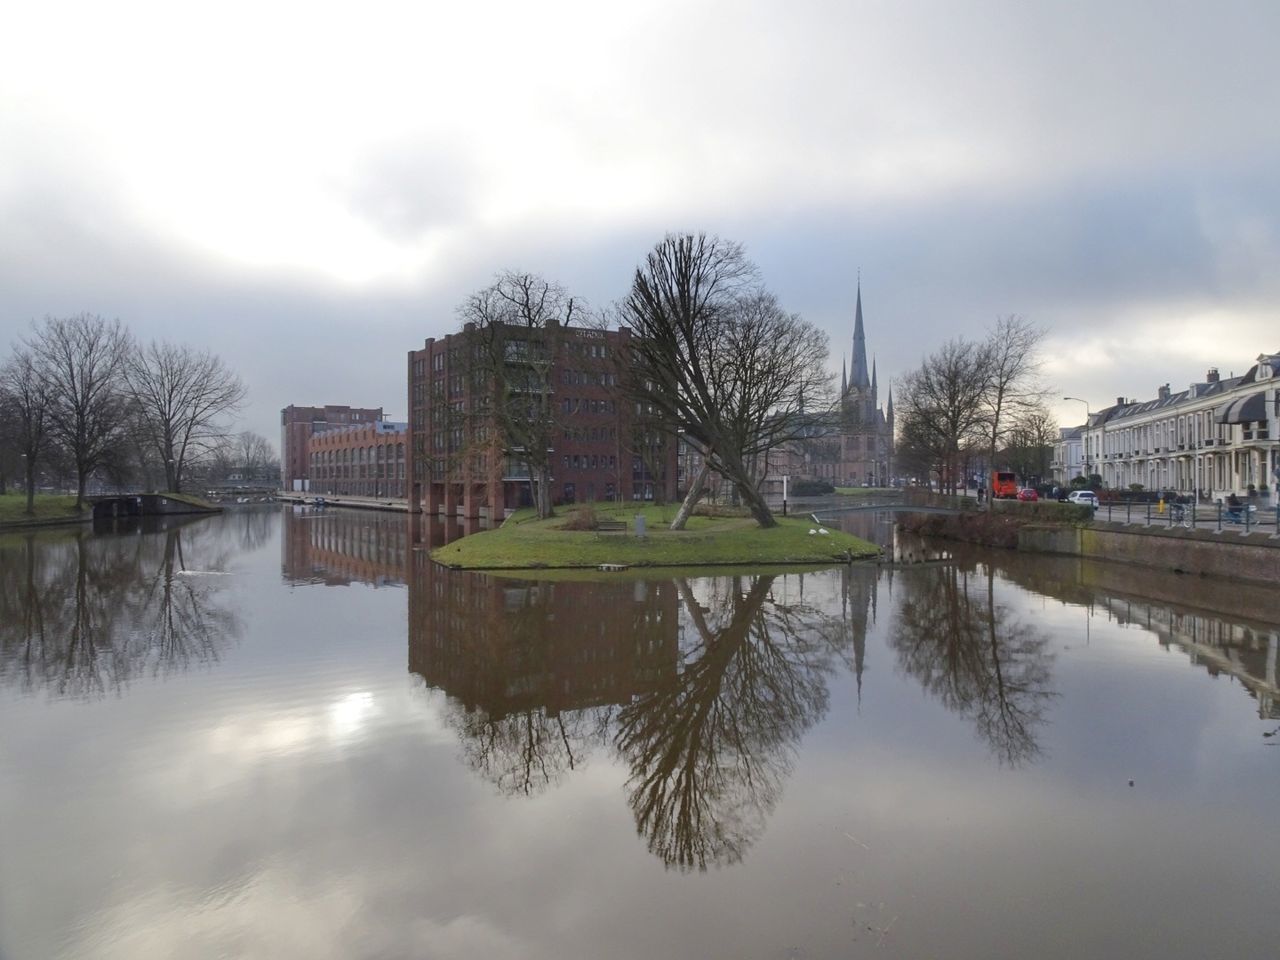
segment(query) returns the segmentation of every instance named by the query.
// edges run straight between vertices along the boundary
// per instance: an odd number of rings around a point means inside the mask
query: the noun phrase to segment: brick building
[[[312,435],[308,443],[308,468],[311,492],[323,494],[394,498],[403,498],[405,488],[407,423],[382,420],[326,430]]]
[[[504,357],[503,381],[508,403],[519,403],[522,390],[530,395],[530,410],[540,409],[543,389],[550,391],[547,443],[551,459],[550,500],[557,504],[590,501],[673,499],[676,491],[676,442],[658,431],[644,429],[640,411],[622,397],[618,379],[626,361],[630,330],[603,331],[554,325],[538,330],[496,324],[492,333],[499,346],[493,353]],[[479,361],[479,333],[471,324],[458,333],[426,340],[423,349],[408,352],[409,455],[406,484],[411,506],[420,505],[428,512],[501,520],[507,511],[533,503],[529,467],[509,438],[501,436],[492,414],[499,389],[499,377]]]
[[[377,422],[383,418],[382,408],[355,408],[339,405],[328,405],[317,407],[302,407],[291,405],[281,411],[281,479],[283,490],[293,490],[297,481],[301,490],[310,477],[309,467],[308,441],[313,434],[352,424]]]

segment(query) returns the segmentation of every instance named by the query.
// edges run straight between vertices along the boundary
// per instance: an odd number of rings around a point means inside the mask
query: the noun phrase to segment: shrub
[[[817,479],[802,479],[792,482],[789,486],[789,494],[796,496],[816,496],[834,493],[836,487],[825,481]]]
[[[597,529],[598,519],[592,506],[588,505],[575,506],[570,510],[566,519],[562,525],[562,529],[577,531],[587,531]]]

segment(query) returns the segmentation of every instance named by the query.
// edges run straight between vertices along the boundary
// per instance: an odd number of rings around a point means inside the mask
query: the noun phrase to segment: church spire
[[[855,327],[853,341],[853,366],[851,387],[858,389],[865,389],[871,386],[867,363],[860,288],[860,278],[858,282],[855,316]]]

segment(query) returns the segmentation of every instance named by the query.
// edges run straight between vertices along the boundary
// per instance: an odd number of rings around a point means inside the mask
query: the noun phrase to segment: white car
[[[1098,498],[1094,492],[1090,490],[1077,490],[1070,493],[1067,498],[1067,502],[1086,505],[1096,508],[1099,504]]]

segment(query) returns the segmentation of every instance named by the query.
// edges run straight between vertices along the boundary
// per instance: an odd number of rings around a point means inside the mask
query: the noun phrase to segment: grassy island
[[[825,534],[808,532],[820,528],[808,518],[779,517],[776,528],[763,529],[746,513],[701,507],[682,532],[667,530],[678,505],[598,504],[567,509],[546,520],[536,520],[530,511],[511,516],[501,528],[468,536],[432,551],[432,559],[450,566],[468,569],[513,569],[593,568],[605,563],[632,566],[663,566],[819,564],[878,555],[879,549],[869,542],[832,528]],[[646,537],[635,536],[635,516],[645,516]]]

